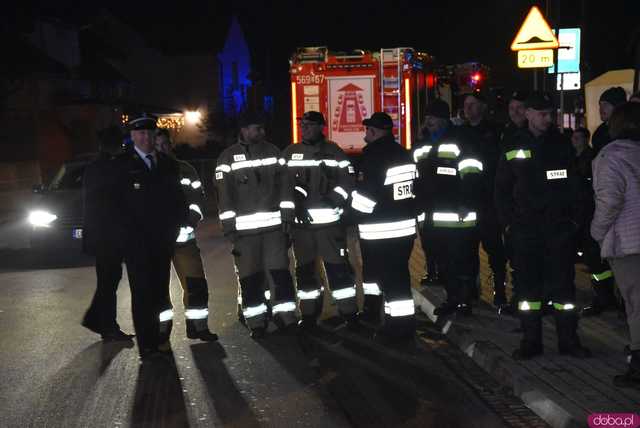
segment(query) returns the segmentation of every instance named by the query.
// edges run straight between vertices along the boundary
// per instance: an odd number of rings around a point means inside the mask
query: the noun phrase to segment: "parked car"
[[[39,250],[47,252],[62,251],[80,252],[82,247],[83,221],[83,200],[82,193],[83,177],[86,166],[94,160],[97,155],[87,155],[64,163],[48,185],[34,186],[34,198],[29,211],[27,219],[30,226],[30,241],[32,250]]]

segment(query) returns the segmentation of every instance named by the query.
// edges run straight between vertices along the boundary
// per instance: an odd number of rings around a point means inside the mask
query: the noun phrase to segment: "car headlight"
[[[42,210],[30,211],[28,218],[28,221],[32,226],[37,227],[49,227],[51,223],[57,219],[57,216],[47,211]]]

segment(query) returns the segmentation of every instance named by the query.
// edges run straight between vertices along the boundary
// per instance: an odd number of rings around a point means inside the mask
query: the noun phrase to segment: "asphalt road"
[[[437,329],[426,321],[420,322],[420,336],[415,349],[399,350],[383,346],[367,331],[344,331],[311,336],[272,333],[260,341],[252,340],[236,316],[236,281],[229,247],[213,222],[206,222],[198,232],[210,288],[210,328],[221,336],[218,344],[186,340],[179,285],[174,274],[171,281],[175,315],[172,342],[174,364],[140,365],[134,345],[103,344],[96,335],[80,326],[80,320],[90,301],[95,285],[95,270],[83,260],[58,267],[40,260],[35,269],[27,250],[3,249],[0,273],[0,426],[5,427],[212,427],[249,427],[268,426],[341,427],[345,426],[462,427],[545,426],[537,417],[437,333]],[[123,330],[132,332],[128,284],[125,275],[118,293],[118,320]]]

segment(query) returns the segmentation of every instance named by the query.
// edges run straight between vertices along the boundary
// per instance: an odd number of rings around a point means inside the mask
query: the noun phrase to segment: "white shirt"
[[[157,160],[155,152],[147,153],[142,152],[134,143],[134,148],[137,153],[140,157],[145,163],[149,170],[151,170],[151,166],[150,161],[146,156],[151,155],[153,159],[156,166],[157,166]]]

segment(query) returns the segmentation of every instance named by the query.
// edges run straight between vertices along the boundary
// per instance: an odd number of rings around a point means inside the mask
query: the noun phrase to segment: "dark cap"
[[[238,127],[243,128],[253,125],[263,125],[266,123],[266,119],[265,115],[261,112],[257,111],[246,111],[241,113],[238,119]]]
[[[313,122],[317,124],[323,125],[327,123],[326,122],[324,117],[321,112],[315,111],[308,111],[304,113],[302,117],[297,120],[304,121]]]
[[[384,130],[393,128],[393,122],[391,118],[387,113],[381,112],[374,112],[370,118],[363,120],[362,124],[367,127],[371,127]]]
[[[555,108],[553,102],[549,95],[543,92],[538,91],[534,91],[526,98],[525,103],[525,108],[530,108],[536,110],[547,110]]]
[[[601,101],[607,102],[613,105],[614,107],[622,104],[627,101],[626,97],[626,93],[623,88],[618,86],[619,87],[613,87],[609,88],[602,93],[599,99]]]
[[[155,130],[157,127],[157,117],[153,115],[149,114],[145,112],[140,112],[142,113],[132,114],[127,126],[129,130]]]
[[[523,90],[516,90],[510,95],[510,100],[514,100],[522,102],[525,102],[529,95],[530,95],[529,91]]]
[[[448,104],[444,101],[440,99],[433,99],[426,107],[424,115],[427,116],[431,116],[447,120],[450,119],[450,109]]]
[[[482,91],[478,89],[475,90],[469,93],[463,94],[462,98],[463,102],[467,97],[473,97],[479,101],[483,103],[487,103],[487,98],[485,93]]]

